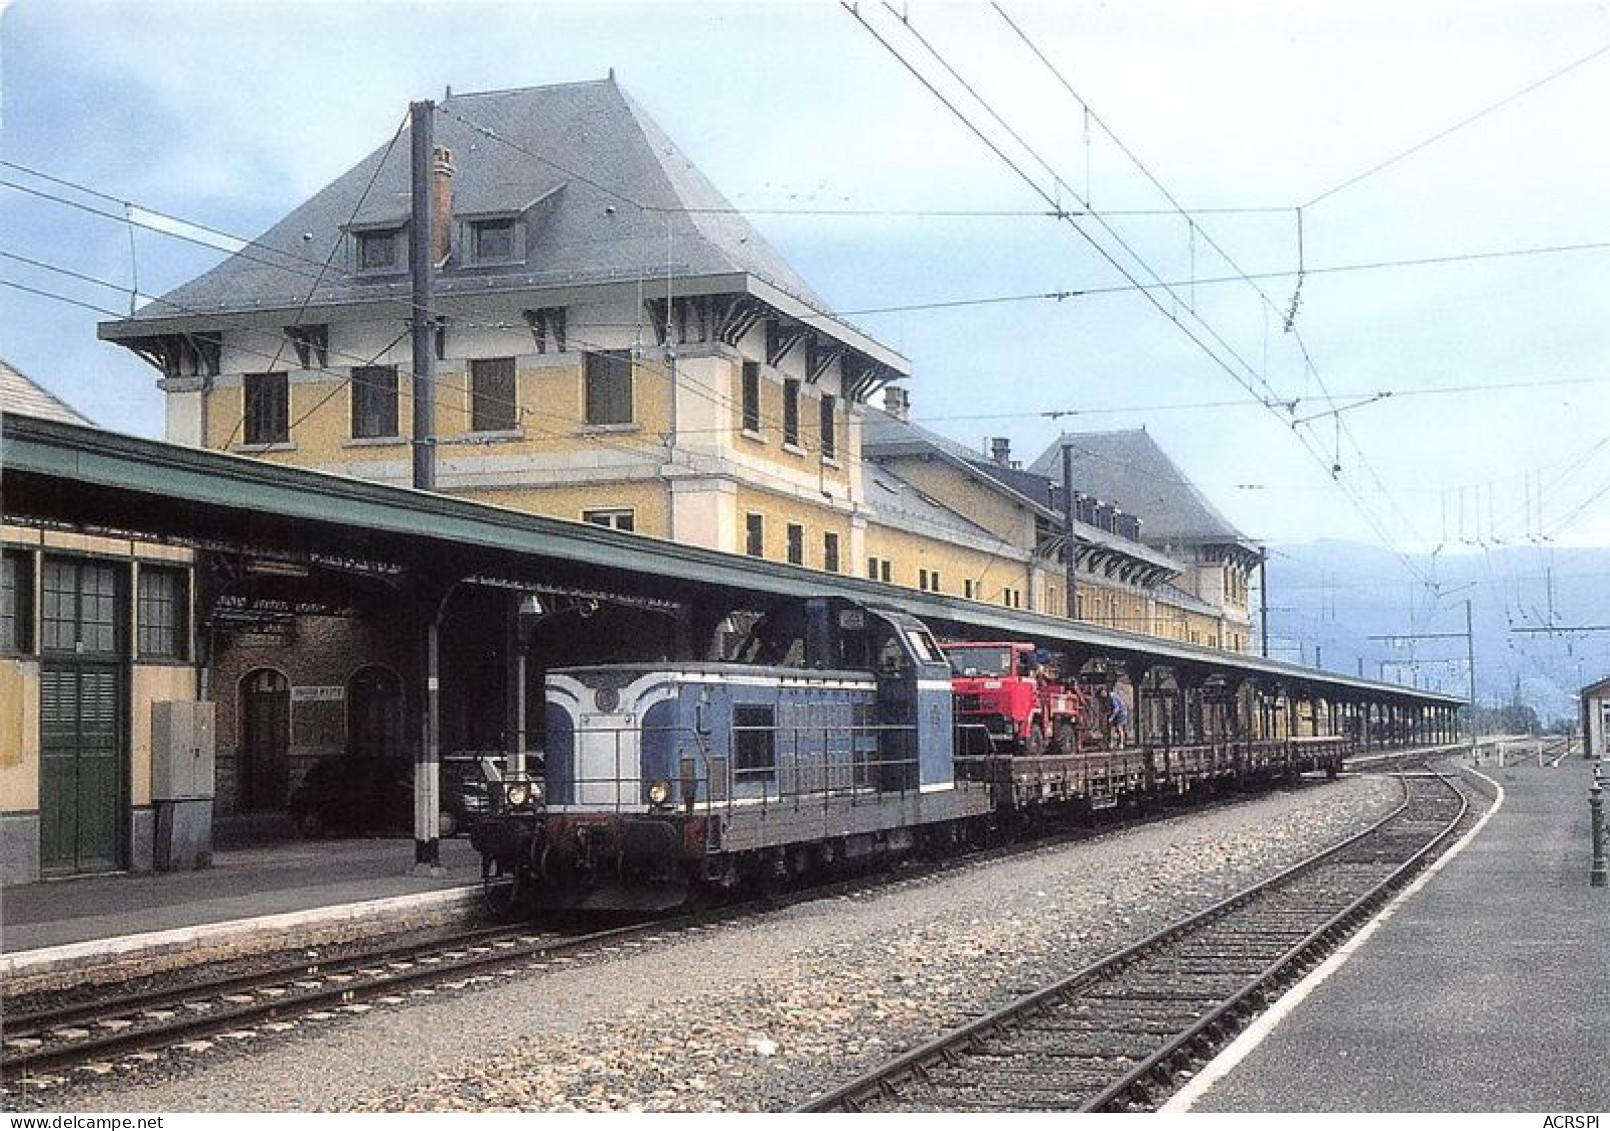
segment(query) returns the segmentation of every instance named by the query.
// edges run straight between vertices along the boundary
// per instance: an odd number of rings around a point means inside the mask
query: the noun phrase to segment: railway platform
[[[1505,790],[1501,806],[1457,856],[1380,917],[1197,1075],[1166,1110],[1227,1112],[1436,1111],[1603,1111],[1610,1108],[1610,1080],[1603,1059],[1610,1006],[1610,888],[1590,888],[1589,762],[1567,757],[1556,766],[1529,764],[1481,768]]]
[[[441,874],[426,877],[412,874],[414,843],[409,837],[285,842],[266,846],[215,851],[211,868],[188,872],[139,875],[110,874],[4,887],[0,892],[0,981],[192,953],[201,949],[244,950],[416,926],[460,917],[474,909],[480,897],[480,860],[465,838],[441,841]]]

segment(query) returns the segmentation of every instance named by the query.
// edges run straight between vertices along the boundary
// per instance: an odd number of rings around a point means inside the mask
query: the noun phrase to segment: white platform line
[[[1441,856],[1340,948],[1271,1006],[1159,1110],[1169,1113],[1189,1112],[1197,1101],[1233,1070],[1304,1000],[1351,957],[1398,909],[1469,844],[1504,803],[1505,791],[1498,782],[1477,770],[1469,769],[1471,773],[1492,785],[1496,791],[1494,804],[1466,834]]]
[[[289,931],[304,927],[362,920],[392,914],[471,903],[480,898],[480,887],[463,887],[321,907],[257,917],[251,917],[4,954],[0,954],[0,978],[71,968],[88,963],[175,950],[186,946]]]

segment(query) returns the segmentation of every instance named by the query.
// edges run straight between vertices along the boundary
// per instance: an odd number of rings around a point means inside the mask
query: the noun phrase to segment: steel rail
[[[205,1013],[159,1020],[156,1024],[131,1028],[34,1049],[10,1050],[0,1065],[0,1082],[13,1085],[35,1074],[202,1038],[216,1033],[314,1011],[325,1005],[345,1006],[393,994],[396,990],[429,981],[449,981],[457,974],[493,969],[523,961],[542,960],[642,934],[684,928],[709,919],[702,915],[677,924],[660,921],[634,924],[557,941],[534,939],[529,944],[491,947],[449,958],[458,945],[442,945],[443,959],[435,962],[416,957],[404,968],[365,973],[364,966],[389,960],[371,955],[354,971],[322,972],[323,986],[215,1010],[209,1007]],[[190,1007],[182,1001],[174,1012],[181,1015]],[[186,1000],[191,1003],[206,995],[191,993]]]
[[[172,985],[19,1013],[0,1000],[0,1015],[5,1016],[5,1040],[34,1037],[43,1032],[81,1022],[120,1017],[145,1010],[179,1007],[200,998],[275,986],[287,981],[328,975],[377,963],[402,961],[439,951],[536,934],[530,928],[518,929],[506,924],[498,927],[482,928],[392,948],[382,947],[336,955],[323,961],[303,956],[294,961],[183,985]],[[18,995],[25,1000],[42,994]]]
[[[410,960],[467,946],[531,937],[535,933],[531,924],[495,926],[398,948],[380,947],[340,956],[327,963],[291,962],[269,969],[20,1014],[5,1012],[4,1042],[39,1039],[51,1030],[122,1019],[147,1011],[192,1009],[193,1003],[314,978],[341,976],[372,966]],[[1086,825],[1009,844],[986,847],[902,870],[842,880],[768,899],[772,907],[877,885],[939,875],[952,869],[1126,831],[1137,826],[1184,815],[1185,811],[1165,809],[1126,813],[1095,828]],[[133,1031],[65,1042],[49,1050],[20,1050],[0,1044],[0,1083],[8,1082],[24,1072],[87,1060],[94,1052],[109,1056],[120,1048],[120,1040],[132,1047],[138,1038],[156,1037],[159,1027],[149,1024]],[[699,922],[743,913],[744,904],[693,918]],[[686,921],[661,919],[656,925],[667,930],[679,929]],[[277,998],[280,1007],[291,1008],[303,1000],[301,996]],[[237,1012],[210,1014],[221,1019],[241,1020]],[[435,971],[449,969],[438,962],[429,965]]]
[[[921,1075],[925,1067],[944,1061],[979,1037],[1002,1032],[1016,1019],[1032,1016],[1125,969],[1150,954],[1250,904],[1384,830],[1408,811],[1412,800],[1407,782],[1401,776],[1405,798],[1395,809],[1366,828],[1260,882],[1227,897],[1073,973],[890,1060],[874,1070],[795,1109],[802,1112],[857,1111],[867,1102],[892,1092],[895,1082]],[[1444,839],[1469,807],[1461,794],[1460,814],[1414,854],[1417,861]],[[1313,937],[1330,933],[1331,920],[1324,927],[1307,933],[1302,941],[1287,952],[1310,948]],[[1246,1002],[1266,982],[1259,978],[1232,996]],[[1404,871],[1402,866],[1348,908],[1381,891]],[[1216,1010],[1210,1023],[1191,1026],[1197,1035],[1224,1021],[1226,1010]],[[1164,1057],[1148,1057],[1162,1064]]]
[[[1212,1009],[1197,1022],[1133,1068],[1121,1078],[1078,1109],[1085,1112],[1122,1110],[1127,1095],[1138,1090],[1144,1095],[1146,1083],[1161,1071],[1165,1073],[1184,1056],[1194,1056],[1196,1042],[1221,1027],[1230,1016],[1277,983],[1297,964],[1328,943],[1363,914],[1376,908],[1451,835],[1469,809],[1469,800],[1455,788],[1461,802],[1457,814],[1439,832],[1372,889],[1362,895],[1290,948],[1222,1004]],[[1435,775],[1446,784],[1448,778]]]

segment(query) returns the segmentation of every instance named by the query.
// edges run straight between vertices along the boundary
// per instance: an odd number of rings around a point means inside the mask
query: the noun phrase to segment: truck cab
[[[1033,644],[1025,642],[954,642],[941,645],[950,666],[957,725],[987,731],[992,748],[1038,756],[1054,746],[1062,753],[1075,753],[1080,745],[1080,729],[1085,717],[1083,698],[1077,687],[1066,684],[1045,669]]]

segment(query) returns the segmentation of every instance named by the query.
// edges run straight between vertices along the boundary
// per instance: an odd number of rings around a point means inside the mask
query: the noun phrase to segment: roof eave
[[[237,306],[221,305],[214,311],[196,309],[173,315],[138,316],[97,323],[98,338],[123,344],[164,335],[283,325],[285,318],[308,318],[308,312],[339,311],[345,318],[368,317],[394,312],[400,320],[407,314],[408,290],[400,285],[396,293],[331,297],[303,304],[300,300],[272,305]],[[912,362],[857,329],[744,271],[674,277],[654,284],[656,296],[669,292],[674,297],[743,293],[755,297],[783,315],[808,324],[902,377],[911,376]],[[536,307],[623,298],[634,300],[642,291],[644,281],[635,274],[605,280],[540,284],[511,280],[499,287],[500,278],[437,279],[433,305],[439,313],[450,317],[475,313],[475,305],[489,297],[520,300]]]

